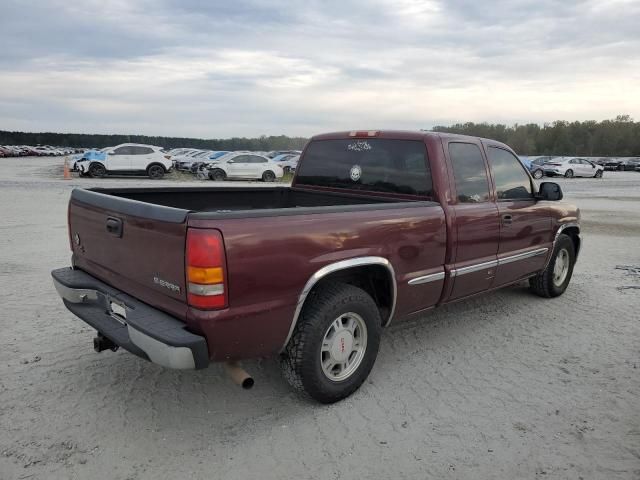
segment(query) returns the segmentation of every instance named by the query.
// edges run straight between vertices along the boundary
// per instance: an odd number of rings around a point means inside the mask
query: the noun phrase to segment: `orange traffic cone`
[[[65,157],[63,171],[63,178],[66,180],[70,180],[72,179],[68,163],[68,159],[69,158]]]

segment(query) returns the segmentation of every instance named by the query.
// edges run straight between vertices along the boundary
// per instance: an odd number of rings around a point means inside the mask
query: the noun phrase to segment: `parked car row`
[[[107,147],[100,150],[88,150],[72,158],[71,168],[82,176],[103,177],[109,175],[145,175],[152,179],[160,179],[173,169],[191,172],[199,178],[220,181],[231,179],[252,179],[270,182],[283,177],[285,172],[295,171],[300,152],[275,152],[221,151],[186,149],[174,149],[166,152],[162,147],[140,144],[126,143],[111,147]]]
[[[545,176],[563,176],[568,178],[577,177],[586,177],[601,178],[605,167],[585,158],[571,157],[563,157],[542,156],[538,157],[520,157],[521,161],[529,170],[534,178],[539,179]]]
[[[191,172],[199,178],[220,181],[231,179],[248,179],[261,180],[269,182],[283,177],[285,173],[295,172],[301,151],[281,151],[263,152],[241,151],[222,151],[191,149],[174,149],[167,152],[173,162],[174,167],[178,170]]]
[[[46,146],[39,145],[35,146],[19,145],[20,146],[12,145],[0,145],[0,157],[44,156],[60,156],[83,152],[83,149],[78,149],[67,147],[56,147],[45,145]]]

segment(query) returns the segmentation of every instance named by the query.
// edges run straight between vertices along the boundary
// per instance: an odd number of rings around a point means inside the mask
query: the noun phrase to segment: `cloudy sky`
[[[611,118],[620,113],[640,119],[640,0],[485,0],[347,0],[333,1],[93,0],[0,0],[0,129],[92,133],[132,133],[213,138],[267,134],[308,135],[328,130],[362,128],[423,128],[463,121],[516,122]]]

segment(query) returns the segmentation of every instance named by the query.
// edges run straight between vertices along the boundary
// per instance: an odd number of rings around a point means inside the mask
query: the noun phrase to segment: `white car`
[[[596,164],[585,159],[579,158],[555,158],[541,166],[546,176],[564,176],[569,178],[574,177],[590,177],[601,178],[605,167]]]
[[[283,178],[283,170],[281,166],[273,162],[266,156],[243,152],[233,152],[219,158],[208,167],[208,177],[212,180],[221,181],[227,179],[260,179],[266,182],[272,182],[278,178]]]
[[[90,175],[94,177],[103,177],[108,174],[128,175],[135,174],[145,174],[152,179],[159,179],[172,169],[172,161],[162,151],[162,147],[140,144],[126,143],[113,147],[109,147],[102,150],[104,155],[82,162],[75,163],[81,175]]]

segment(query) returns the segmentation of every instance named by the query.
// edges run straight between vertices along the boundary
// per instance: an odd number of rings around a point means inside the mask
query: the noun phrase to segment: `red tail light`
[[[186,251],[186,278],[188,301],[188,305],[201,309],[221,309],[227,307],[226,267],[224,247],[222,236],[218,230],[210,229],[197,229],[189,228],[187,232]]]

